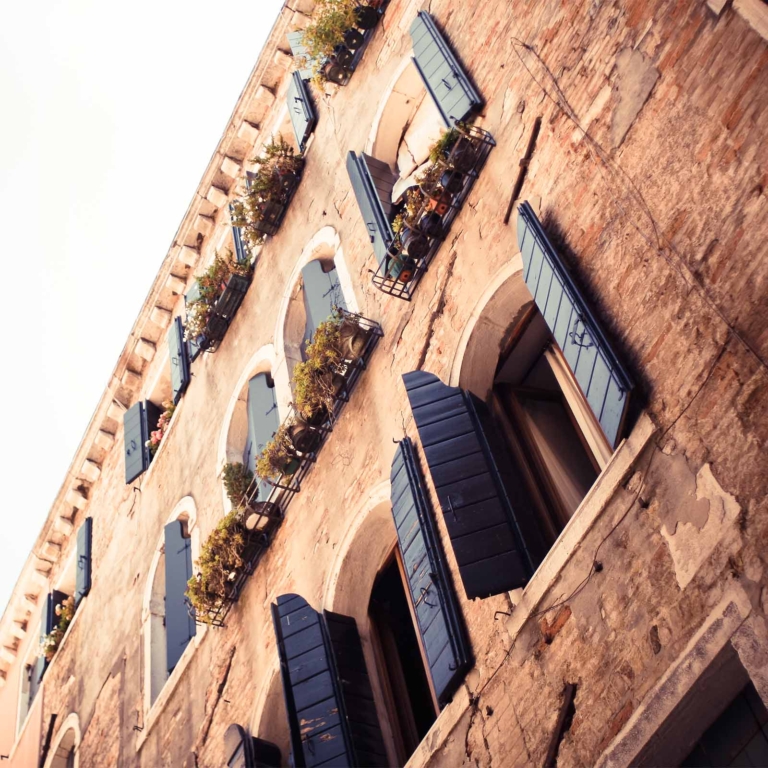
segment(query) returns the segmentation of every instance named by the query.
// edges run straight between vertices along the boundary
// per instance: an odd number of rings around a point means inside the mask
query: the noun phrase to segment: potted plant
[[[209,322],[214,314],[218,313],[228,319],[233,315],[242,299],[243,287],[238,285],[238,290],[233,291],[231,300],[224,295],[233,278],[250,278],[253,268],[251,262],[237,262],[231,251],[227,250],[225,258],[216,253],[213,262],[201,275],[197,276],[195,287],[186,296],[186,309],[185,340],[193,340],[206,333]],[[224,296],[226,301],[219,302]]]
[[[283,475],[292,476],[299,469],[300,461],[297,456],[288,431],[288,425],[281,425],[259,455],[256,464],[256,472],[263,480],[275,481]]]
[[[232,505],[236,509],[241,508],[254,480],[254,475],[246,466],[239,462],[233,463],[228,462],[224,465],[222,476],[225,489],[228,498]]]
[[[162,403],[164,410],[161,414],[158,420],[156,429],[150,433],[150,437],[146,444],[149,449],[152,456],[154,456],[159,448],[161,443],[165,436],[176,408],[176,405],[171,401],[166,401]]]
[[[246,535],[237,509],[233,509],[228,515],[223,518],[209,536],[201,549],[200,557],[196,562],[197,571],[188,582],[186,594],[198,617],[204,621],[207,614],[218,609],[231,594],[233,584],[244,565],[242,556],[246,542]]]
[[[62,603],[56,605],[54,609],[55,615],[59,618],[52,631],[41,639],[40,653],[50,662],[53,658],[58,649],[75,614],[75,602],[74,597],[70,596],[65,599]]]

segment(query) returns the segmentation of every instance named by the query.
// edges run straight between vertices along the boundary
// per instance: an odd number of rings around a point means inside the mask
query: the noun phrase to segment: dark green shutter
[[[184,339],[184,327],[181,317],[176,316],[172,323],[168,335],[168,341],[171,377],[171,383],[174,403],[178,404],[190,381],[190,363],[187,345]]]
[[[342,766],[387,766],[387,759],[358,631],[354,619],[329,612],[318,614],[300,595],[281,595],[272,608],[294,759],[297,768],[325,765]]]
[[[349,152],[347,158],[347,170],[358,205],[374,252],[379,263],[383,262],[387,255],[387,250],[394,239],[394,235],[388,218],[391,211],[391,193],[395,179],[394,175],[387,165],[364,154]],[[389,197],[385,192],[389,188]]]
[[[317,117],[308,88],[299,72],[292,72],[287,92],[287,105],[298,147],[301,152],[305,150],[306,143],[316,124]]]
[[[461,621],[459,608],[442,551],[431,510],[410,440],[405,438],[398,444],[391,470],[391,505],[406,576],[429,669],[438,702],[442,707],[449,701],[470,667],[470,653]]]
[[[287,39],[288,39],[292,54],[295,59],[307,59],[307,50],[303,43],[303,34],[301,31],[287,32]],[[310,80],[313,76],[313,69],[307,66],[306,68],[298,69],[298,73],[303,80]]]
[[[92,575],[92,517],[86,517],[78,530],[77,537],[77,565],[76,582],[75,602],[78,606],[80,602],[89,592],[91,587]]]
[[[567,268],[547,237],[531,206],[525,201],[519,208],[517,235],[523,262],[524,279],[579,385],[591,409],[601,426],[612,448],[620,441],[630,393],[633,387],[632,380],[618,359],[582,294],[569,274]]]
[[[186,596],[187,582],[192,576],[191,539],[184,537],[182,521],[176,520],[165,526],[165,615],[168,674],[172,673],[189,642],[196,634],[194,615]]]
[[[458,121],[463,121],[483,106],[483,99],[469,79],[462,66],[450,48],[446,39],[438,29],[431,15],[421,10],[411,26],[410,30],[413,46],[414,62],[427,90],[433,99],[447,125],[452,126]]]
[[[484,405],[459,388],[449,387],[431,373],[418,371],[404,374],[403,378],[424,454],[433,481],[467,597],[471,599],[485,597],[524,586],[534,571],[534,561],[523,533],[533,519],[533,512],[526,488],[511,466],[501,469],[487,436],[479,414]]]
[[[146,445],[150,432],[155,430],[161,413],[160,408],[150,401],[139,401],[124,414],[124,443],[126,484],[131,483],[149,467],[152,459],[152,454]]]

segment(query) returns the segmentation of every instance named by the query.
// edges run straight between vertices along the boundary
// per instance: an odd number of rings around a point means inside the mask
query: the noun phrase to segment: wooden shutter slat
[[[172,391],[174,404],[178,404],[190,381],[190,363],[187,345],[184,339],[184,327],[181,317],[177,316],[173,321],[168,333],[168,341]]]
[[[453,126],[456,122],[465,120],[483,106],[483,99],[472,83],[443,35],[438,29],[431,15],[421,10],[410,27],[415,65],[447,126]]]
[[[392,511],[410,597],[436,697],[441,707],[448,702],[470,666],[470,653],[467,645],[456,598],[444,560],[433,518],[410,440],[406,438],[398,444],[390,474]]]
[[[276,635],[294,759],[297,766],[345,765],[386,765],[386,757],[355,620],[327,612],[321,615],[309,606],[304,599],[296,595],[283,595],[272,606],[273,625]]]
[[[124,415],[124,437],[125,471],[126,484],[130,484],[148,468],[148,463],[146,459],[147,452],[144,445],[148,439],[144,402],[138,401]]]
[[[76,544],[77,542],[77,553],[76,551],[77,562],[75,604],[79,605],[80,601],[89,593],[91,587],[92,575],[92,569],[91,565],[92,555],[92,517],[86,517],[78,530]]]
[[[302,76],[299,72],[293,72],[290,79],[286,97],[288,110],[299,150],[303,153],[307,141],[315,126],[317,118],[310,94]]]
[[[307,53],[307,49],[303,43],[303,34],[301,31],[287,32],[287,36],[293,57],[297,59],[305,57]],[[313,76],[313,72],[311,68],[297,69],[297,71],[303,80],[310,80]]]
[[[411,407],[454,552],[467,598],[485,597],[523,586],[534,570],[532,557],[527,548],[518,518],[530,518],[533,513],[522,481],[508,469],[502,475],[496,456],[486,435],[478,411],[483,405],[458,388],[448,387],[432,374],[416,371],[403,376]],[[447,405],[444,419],[439,418],[440,404]],[[514,496],[510,496],[507,482],[515,483]],[[510,498],[516,498],[514,509]]]
[[[611,447],[615,447],[620,439],[633,382],[619,360],[583,295],[571,277],[566,266],[548,238],[530,205],[525,202],[519,206],[518,229],[518,243],[522,257],[525,282],[589,405],[600,425]]]
[[[347,158],[347,170],[350,180],[367,233],[378,261],[382,263],[387,256],[387,250],[395,238],[389,222],[376,185],[371,174],[366,154],[358,155],[354,152],[349,151]]]
[[[191,540],[183,536],[183,525],[179,519],[165,525],[165,615],[167,658],[167,666],[169,674],[173,671],[187,646],[196,633],[196,624],[186,597],[187,583],[192,576]]]

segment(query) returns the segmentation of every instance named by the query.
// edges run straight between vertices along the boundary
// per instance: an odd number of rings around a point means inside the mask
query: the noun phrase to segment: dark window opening
[[[494,380],[490,404],[498,426],[515,461],[521,469],[539,513],[537,521],[544,539],[551,547],[597,478],[600,468],[590,448],[581,426],[554,370],[555,360],[559,352],[543,318],[537,310],[532,309],[515,331],[499,360]]]
[[[369,614],[372,622],[385,691],[399,759],[404,763],[416,749],[436,719],[437,713],[427,676],[425,666],[401,572],[401,568],[396,553],[380,573],[372,591],[369,606]]]
[[[737,695],[724,711],[706,730],[681,765],[688,768],[731,766],[768,766],[768,712],[753,684],[749,682]]]

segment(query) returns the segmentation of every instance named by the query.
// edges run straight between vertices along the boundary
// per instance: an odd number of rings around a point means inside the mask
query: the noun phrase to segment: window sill
[[[506,621],[506,628],[510,636],[514,640],[529,618],[540,606],[541,601],[557,580],[574,552],[597,522],[638,458],[653,436],[656,428],[648,415],[643,413],[629,437],[623,441],[612,457],[523,591],[521,599],[517,600],[512,616]]]
[[[149,710],[145,712],[143,730],[139,733],[136,743],[136,752],[140,751],[157,721],[167,705],[192,658],[196,649],[207,634],[208,627],[204,625],[198,625],[195,637],[188,645],[171,675],[166,681],[162,689]],[[150,684],[145,680],[145,685]]]

